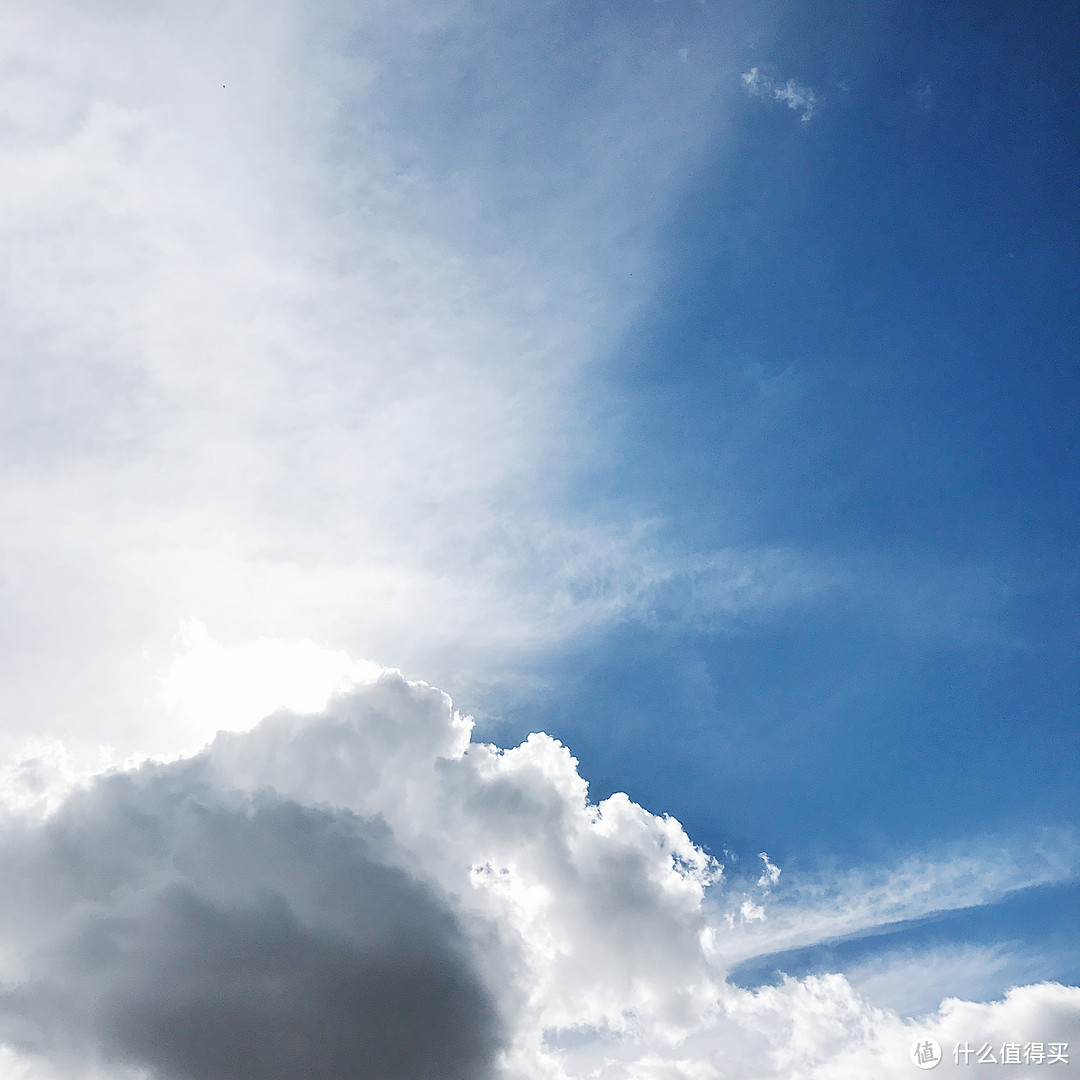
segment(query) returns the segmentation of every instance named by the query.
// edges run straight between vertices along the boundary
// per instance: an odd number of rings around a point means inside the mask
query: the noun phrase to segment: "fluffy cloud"
[[[245,799],[208,788],[195,762],[110,775],[67,802],[42,828],[5,830],[1,857],[10,886],[3,901],[7,953],[16,950],[0,1002],[3,1035],[13,1046],[53,1059],[77,1076],[84,1062],[134,1063],[167,1078],[281,1077],[470,1078],[488,1075],[501,1037],[496,1008],[471,962],[461,930],[438,889],[392,864],[393,839],[378,819],[360,820],[347,812],[305,807],[268,793]]]
[[[840,975],[806,978],[748,992],[724,978],[746,922],[724,917],[741,902],[768,907],[781,873],[765,856],[761,879],[745,895],[670,817],[653,815],[620,793],[595,805],[568,749],[544,734],[506,750],[471,741],[471,724],[438,689],[388,673],[336,696],[318,714],[276,713],[247,733],[223,733],[193,758],[107,773],[74,792],[46,818],[10,808],[0,832],[0,978],[0,1030],[15,1076],[145,1076],[170,1080],[381,1077],[632,1078],[910,1077],[909,1047],[915,1038],[935,1038],[950,1051],[957,1042],[1074,1041],[1080,1034],[1080,989],[1048,984],[1022,988],[988,1005],[952,1000],[915,1023],[869,1003]],[[1023,1066],[1001,1065],[1001,1075],[1027,1076]]]

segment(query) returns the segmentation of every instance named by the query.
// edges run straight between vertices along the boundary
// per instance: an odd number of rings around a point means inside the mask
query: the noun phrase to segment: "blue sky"
[[[234,1066],[118,1036],[100,987],[157,985],[155,971],[202,972],[204,941],[300,950],[315,993],[335,954],[359,965],[380,926],[414,918],[429,962],[472,993],[466,1070],[512,1080],[604,1076],[798,1077],[904,1076],[914,1016],[938,1039],[1080,1036],[1077,517],[1080,17],[1061,4],[716,3],[711,0],[546,0],[526,6],[427,0],[380,6],[335,0],[126,5],[5,5],[12,31],[0,48],[0,229],[8,262],[0,292],[0,856],[35,868],[10,908],[12,970],[0,967],[0,1065],[25,1080],[120,1079],[133,1061],[163,1080],[219,1080]],[[84,942],[118,925],[140,928],[123,965],[79,968]],[[375,878],[367,916],[317,902],[353,872]],[[35,905],[67,874],[66,843],[92,868],[42,915]],[[276,1045],[278,1023],[237,994],[235,1018]],[[235,827],[220,841],[184,815],[196,803]],[[346,847],[305,865],[303,846],[326,828]],[[131,819],[161,826],[121,867]],[[125,887],[100,895],[95,859]],[[152,1024],[171,1024],[165,987]],[[851,1042],[830,1047],[834,1020]]]
[[[540,723],[568,740],[599,793],[625,787],[650,806],[667,808],[714,847],[763,845],[782,862],[832,855],[844,862],[886,850],[1077,821],[1077,441],[1079,418],[1075,53],[1080,24],[1059,6],[921,5],[787,7],[769,48],[741,48],[741,60],[813,88],[818,104],[806,123],[784,103],[746,96],[717,152],[705,156],[655,233],[657,290],[610,357],[604,378],[618,451],[574,495],[582,500],[636,501],[675,545],[699,551],[744,544],[795,551],[820,567],[827,583],[800,603],[720,625],[663,612],[575,643],[546,667],[550,693],[511,711],[514,735]],[[1010,932],[1042,934],[1037,903]],[[657,35],[681,18],[663,5]],[[1045,920],[1066,930],[1047,901]]]

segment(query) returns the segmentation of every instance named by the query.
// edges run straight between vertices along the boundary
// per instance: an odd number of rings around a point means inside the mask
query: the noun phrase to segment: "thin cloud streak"
[[[733,963],[818,943],[873,933],[938,913],[991,904],[1025,889],[1074,880],[1080,872],[1080,841],[1073,829],[1046,830],[1036,837],[989,838],[934,857],[911,857],[890,868],[860,869],[823,878],[802,878],[790,872],[764,908],[763,918],[741,925],[733,921],[733,934],[725,943],[725,954]]]
[[[988,1001],[999,995],[1003,987],[1036,982],[1046,958],[1018,953],[1015,947],[969,946],[888,952],[845,970],[844,975],[859,994],[876,1005],[890,1009],[905,1017],[913,1017],[936,1011],[943,1000],[949,997]]]

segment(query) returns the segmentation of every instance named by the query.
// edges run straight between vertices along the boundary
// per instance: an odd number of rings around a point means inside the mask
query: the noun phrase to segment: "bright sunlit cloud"
[[[669,583],[708,576],[709,555],[674,553],[632,505],[604,514],[565,508],[579,473],[603,458],[604,419],[588,395],[590,372],[649,298],[645,267],[654,216],[710,133],[677,117],[663,89],[669,70],[626,84],[621,65],[656,67],[645,46],[614,25],[596,29],[598,95],[533,100],[524,72],[498,68],[502,95],[476,103],[489,123],[542,131],[560,152],[500,180],[459,114],[435,122],[414,98],[458,85],[460,56],[443,48],[443,35],[473,32],[467,6],[436,5],[431,12],[238,4],[184,9],[53,6],[13,11],[2,50],[13,76],[0,93],[6,161],[0,228],[16,272],[5,283],[3,525],[11,582],[4,616],[31,656],[4,669],[15,707],[31,730],[46,721],[73,737],[73,704],[37,664],[47,645],[68,657],[80,686],[79,711],[119,745],[139,747],[139,714],[155,688],[141,651],[164,655],[177,622],[192,615],[231,639],[306,638],[344,644],[352,653],[470,686],[511,676],[520,658],[654,607]],[[719,576],[695,589],[697,606],[756,603],[747,586],[786,592],[797,555],[750,550],[725,553]],[[521,47],[528,20],[492,28],[491,57]],[[529,210],[512,226],[490,210],[526,197]],[[709,92],[702,76],[679,89],[683,109]],[[592,72],[592,44],[563,58]],[[561,111],[563,128],[549,130],[548,105]]]
[[[189,753],[208,741],[220,730],[246,730],[279,708],[308,714],[323,709],[333,693],[375,680],[383,670],[373,663],[353,660],[342,650],[332,650],[310,641],[291,641],[263,638],[242,645],[226,646],[212,639],[205,625],[191,618],[183,623],[176,637],[177,652],[162,680],[161,701],[179,729],[163,737],[190,740]]]
[[[1069,1041],[1080,1033],[1080,990],[1048,984],[1012,990],[1004,1001],[982,1005],[950,999],[909,1024],[879,1002],[885,989],[881,975],[811,977],[753,991],[734,988],[724,977],[740,936],[709,898],[726,890],[723,868],[690,840],[677,820],[649,812],[620,793],[594,804],[574,759],[558,741],[541,734],[505,751],[470,739],[471,724],[442,692],[391,672],[333,696],[325,709],[305,716],[279,711],[249,732],[222,734],[195,757],[108,773],[74,794],[47,819],[11,817],[0,828],[0,866],[10,884],[0,902],[5,986],[0,992],[0,1035],[34,1078],[64,1066],[74,1078],[93,1075],[93,1062],[146,1069],[150,1076],[224,1078],[254,1060],[268,1077],[298,1073],[324,1080],[356,1068],[366,1076],[553,1078],[568,1076],[848,1077],[909,1075],[908,1049],[915,1038]],[[776,865],[765,859],[763,894],[779,881]],[[765,912],[745,923],[769,923]]]

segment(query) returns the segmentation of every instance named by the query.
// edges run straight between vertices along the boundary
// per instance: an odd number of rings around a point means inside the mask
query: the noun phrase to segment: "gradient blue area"
[[[746,46],[738,63],[812,87],[819,103],[807,123],[782,104],[750,96],[735,79],[716,98],[736,102],[734,123],[654,240],[664,277],[656,298],[608,362],[608,421],[620,434],[613,466],[573,495],[581,505],[629,503],[665,521],[666,540],[689,553],[752,545],[792,551],[837,573],[816,595],[745,620],[687,622],[659,616],[576,644],[540,671],[550,689],[540,700],[505,704],[500,740],[543,727],[571,745],[598,798],[621,788],[652,809],[670,811],[715,850],[767,851],[782,864],[804,866],[825,855],[845,862],[967,836],[1077,822],[1078,812],[1080,437],[1080,9],[1064,4],[915,3],[888,5],[799,4],[783,8],[776,39]],[[1031,930],[1042,918],[1037,897],[1022,917]],[[975,916],[952,919],[977,937]],[[1047,904],[1045,922],[1069,933]],[[1060,903],[1075,913],[1075,891]]]

